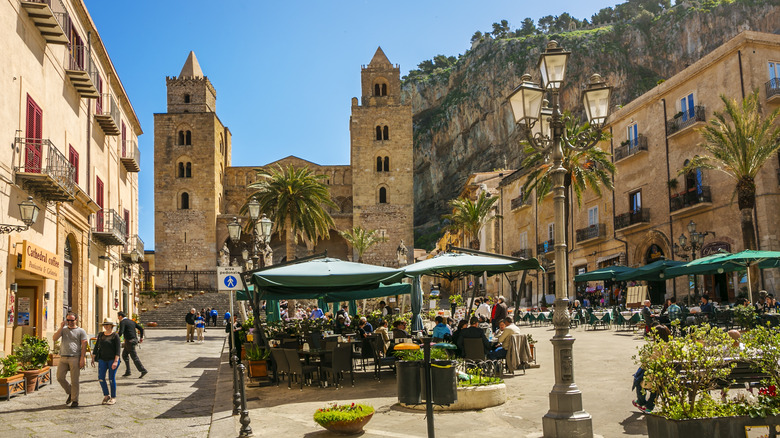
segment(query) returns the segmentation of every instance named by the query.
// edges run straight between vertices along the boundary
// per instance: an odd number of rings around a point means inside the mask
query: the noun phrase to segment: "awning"
[[[617,275],[623,273],[632,271],[635,269],[619,265],[615,265],[576,275],[575,274],[574,281],[578,282],[608,280],[615,280]]]
[[[630,280],[639,281],[661,281],[665,279],[664,270],[671,267],[683,265],[685,262],[662,259],[632,270],[617,275],[615,280],[622,281],[626,281]]]

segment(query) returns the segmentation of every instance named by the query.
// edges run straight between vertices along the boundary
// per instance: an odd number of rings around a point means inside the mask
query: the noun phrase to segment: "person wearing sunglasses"
[[[53,338],[55,342],[61,338],[60,353],[61,357],[59,365],[57,368],[57,380],[68,395],[66,405],[70,404],[70,408],[78,408],[79,384],[80,370],[84,368],[86,364],[85,355],[87,350],[88,336],[85,330],[77,326],[78,316],[72,312],[68,312],[66,319],[62,321],[60,329],[54,333]],[[71,383],[67,382],[66,375],[70,371]]]

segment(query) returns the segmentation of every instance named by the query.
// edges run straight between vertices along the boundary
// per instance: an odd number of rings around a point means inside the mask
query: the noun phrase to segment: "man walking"
[[[80,370],[84,368],[86,363],[85,356],[88,345],[88,336],[85,330],[77,326],[78,317],[75,313],[69,312],[64,321],[62,321],[60,329],[54,333],[53,338],[55,342],[61,338],[60,353],[61,357],[57,372],[57,380],[68,395],[66,405],[69,403],[71,408],[78,408]],[[71,382],[66,381],[66,374],[70,371]]]
[[[216,327],[217,324],[218,312],[216,308],[212,308],[210,312],[212,323],[212,325]]]
[[[124,312],[120,311],[118,317],[120,321],[119,325],[118,334],[124,338],[122,358],[126,366],[126,372],[122,375],[126,377],[131,376],[131,371],[129,358],[131,358],[137,369],[141,373],[139,378],[143,378],[147,373],[147,371],[141,362],[136,351],[136,345],[143,342],[144,332],[143,328],[134,321],[127,318]],[[138,337],[136,334],[138,331]]]
[[[196,311],[195,308],[191,308],[190,312],[186,314],[185,319],[187,329],[186,334],[186,342],[194,342],[195,322],[195,315]]]

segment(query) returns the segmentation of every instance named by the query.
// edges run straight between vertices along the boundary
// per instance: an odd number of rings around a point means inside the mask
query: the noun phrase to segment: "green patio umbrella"
[[[358,315],[357,314],[357,304],[355,300],[349,300],[348,303],[348,309],[349,315],[354,316]]]
[[[632,271],[635,269],[620,265],[615,265],[576,275],[575,274],[574,281],[577,282],[610,280],[615,280],[617,275],[623,273]]]
[[[451,252],[441,254],[435,257],[407,266],[403,269],[407,276],[412,277],[426,275],[444,278],[451,281],[469,275],[480,275],[484,273],[491,275],[502,273],[533,269],[543,270],[536,258],[520,259],[498,255],[492,256]]]
[[[777,267],[780,262],[780,251],[769,251],[745,250],[738,253],[725,255],[711,260],[707,265],[719,265],[717,273],[728,272],[739,270],[747,270],[748,282],[748,291],[752,301],[752,288],[750,274],[750,267],[757,266],[762,269]]]
[[[670,267],[664,271],[665,278],[672,278],[685,275],[711,275],[726,272],[723,265],[716,261],[731,253],[724,252],[709,255],[683,264],[678,266]]]
[[[381,285],[377,288],[362,290],[356,290],[337,292],[328,292],[325,296],[325,300],[342,301],[353,301],[359,299],[375,298],[389,296],[410,294],[412,290],[412,285],[407,283],[397,283],[399,284],[387,285]]]
[[[668,268],[683,265],[685,262],[662,259],[640,267],[621,273],[616,276],[616,280],[621,281],[627,281],[631,280],[636,281],[660,281],[665,279],[664,271]]]
[[[279,300],[266,300],[266,320],[269,322],[276,322],[281,321],[281,315],[279,307]]]
[[[422,308],[423,294],[421,284],[420,277],[419,275],[413,278],[413,292],[411,295],[411,309],[412,313],[411,322],[411,331],[418,331],[423,330],[424,326],[420,314]]]

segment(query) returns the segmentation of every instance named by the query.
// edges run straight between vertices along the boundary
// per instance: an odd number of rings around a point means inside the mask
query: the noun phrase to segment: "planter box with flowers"
[[[4,398],[9,401],[11,397],[22,393],[26,393],[26,382],[24,378],[24,374],[20,373],[20,368],[17,356],[13,355],[9,355],[0,360],[0,398]]]
[[[641,348],[637,360],[644,372],[643,386],[657,393],[658,410],[647,416],[648,434],[650,438],[662,437],[667,438],[725,438],[745,435],[747,427],[765,431],[767,436],[775,437],[777,429],[780,425],[780,398],[775,390],[780,380],[780,338],[772,328],[758,327],[745,333],[740,340],[745,348],[740,348],[725,331],[705,324],[690,330],[689,334],[678,337],[670,336],[668,341],[652,341]],[[737,362],[746,363],[761,373],[764,377],[756,394],[749,381],[744,388],[724,396],[718,391],[714,397],[710,392],[725,387],[734,386],[732,372]]]
[[[334,403],[324,408],[318,409],[313,416],[316,423],[330,431],[341,434],[357,434],[362,432],[364,427],[372,417],[374,413],[374,408],[368,405],[354,403],[341,405]]]

